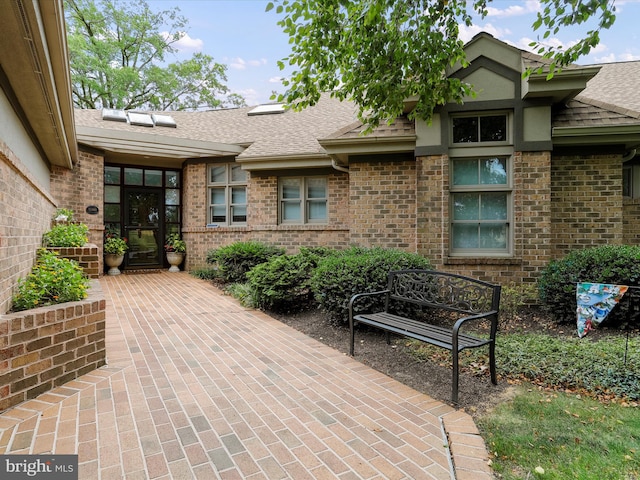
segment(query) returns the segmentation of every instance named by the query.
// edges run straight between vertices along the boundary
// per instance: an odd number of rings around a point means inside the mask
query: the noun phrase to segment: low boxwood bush
[[[321,259],[311,279],[311,287],[316,300],[324,311],[328,313],[332,320],[339,323],[348,321],[348,304],[351,297],[356,293],[377,291],[385,289],[387,285],[387,278],[389,271],[414,268],[421,269],[430,268],[430,261],[420,255],[392,249],[352,247],[335,255],[328,256]],[[358,303],[361,310],[382,307],[382,303],[368,296]]]
[[[13,311],[21,311],[49,305],[81,300],[87,297],[87,290],[89,286],[89,282],[82,269],[77,262],[64,258],[58,257],[58,253],[48,251],[44,249],[39,249],[36,264],[26,278],[19,280],[18,285],[18,292],[13,298]]]
[[[246,273],[254,267],[259,264],[267,262],[272,257],[282,255],[286,252],[283,248],[273,246],[257,241],[249,241],[245,242],[238,242],[216,249],[210,250],[207,254],[206,259],[209,264],[216,264],[221,280],[227,283],[242,283],[246,282]]]
[[[262,309],[277,311],[290,311],[301,310],[314,304],[310,283],[311,277],[320,260],[325,256],[335,254],[333,250],[326,248],[308,248],[302,247],[300,253],[293,255],[284,255],[273,257],[267,262],[258,265],[246,274],[254,296],[255,305]]]
[[[542,273],[538,282],[539,298],[542,303],[554,316],[559,321],[576,321],[576,283],[581,282],[603,283],[636,286],[640,285],[640,247],[625,245],[607,245],[573,251],[564,258],[551,262]],[[613,310],[607,320],[608,325],[615,325],[626,317],[626,302],[622,301],[620,305]]]

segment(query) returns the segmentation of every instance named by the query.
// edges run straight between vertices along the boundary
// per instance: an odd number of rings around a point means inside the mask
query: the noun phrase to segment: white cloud
[[[284,79],[285,78],[280,76],[276,76],[268,79],[268,83],[277,84],[281,84]]]
[[[233,69],[240,70],[244,70],[248,67],[258,67],[268,64],[267,59],[263,58],[255,60],[247,60],[237,57],[230,60],[229,67]]]
[[[181,38],[171,45],[180,53],[183,52],[198,52],[202,51],[205,42],[201,39],[195,39],[190,37],[188,33],[185,32]],[[165,40],[170,41],[171,37],[170,32],[164,31],[159,33],[164,37]]]
[[[487,17],[505,18],[510,17],[526,15],[540,11],[540,2],[537,0],[528,0],[524,2],[520,2],[520,4],[512,5],[502,9],[501,8],[487,7]]]
[[[611,53],[608,55],[600,57],[596,57],[595,60],[596,63],[608,63],[619,62],[636,61],[640,60],[640,55],[633,54],[628,52],[619,54]]]
[[[500,38],[506,36],[511,32],[508,30],[495,27],[489,23],[483,26],[475,25],[467,26],[463,24],[459,24],[459,38],[465,43],[469,41],[476,35],[481,32],[485,32],[490,34],[496,38]]]

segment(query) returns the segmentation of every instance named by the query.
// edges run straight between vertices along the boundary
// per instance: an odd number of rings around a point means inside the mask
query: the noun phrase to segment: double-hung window
[[[208,167],[208,224],[228,226],[237,225],[246,225],[247,219],[247,172],[241,169],[240,165],[230,164],[213,164]]]
[[[486,114],[458,116],[452,118],[452,142],[450,178],[450,250],[452,255],[475,255],[486,256],[511,254],[512,183],[511,176],[512,149],[508,136],[509,115],[505,113]]]
[[[506,254],[510,251],[510,234],[509,227],[511,195],[509,184],[509,158],[491,157],[487,158],[455,159],[452,162],[452,177],[451,196],[452,208],[451,241],[452,253],[465,254],[471,253]]]
[[[328,198],[326,177],[282,177],[279,181],[279,203],[280,223],[287,224],[327,223],[327,204]]]

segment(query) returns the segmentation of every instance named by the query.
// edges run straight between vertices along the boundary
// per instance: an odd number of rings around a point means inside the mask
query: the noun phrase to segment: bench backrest
[[[501,286],[456,274],[427,270],[400,270],[390,272],[388,278],[389,299],[407,301],[415,304],[471,314],[478,314],[493,311],[499,311],[500,294]]]

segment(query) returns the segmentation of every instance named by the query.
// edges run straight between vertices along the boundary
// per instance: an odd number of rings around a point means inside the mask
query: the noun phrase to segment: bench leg
[[[349,351],[349,355],[353,357],[354,355],[354,345],[355,341],[354,337],[355,333],[354,329],[355,330],[353,325],[350,325],[350,338]]]
[[[386,340],[387,345],[390,345],[391,341],[391,336],[389,331],[387,331],[385,332]]]
[[[492,384],[497,385],[496,363],[495,358],[495,341],[494,341],[489,344],[490,366],[490,370],[491,380]]]
[[[458,402],[459,364],[458,357],[459,352],[456,347],[452,351],[453,371],[452,376],[452,403],[457,404]]]

